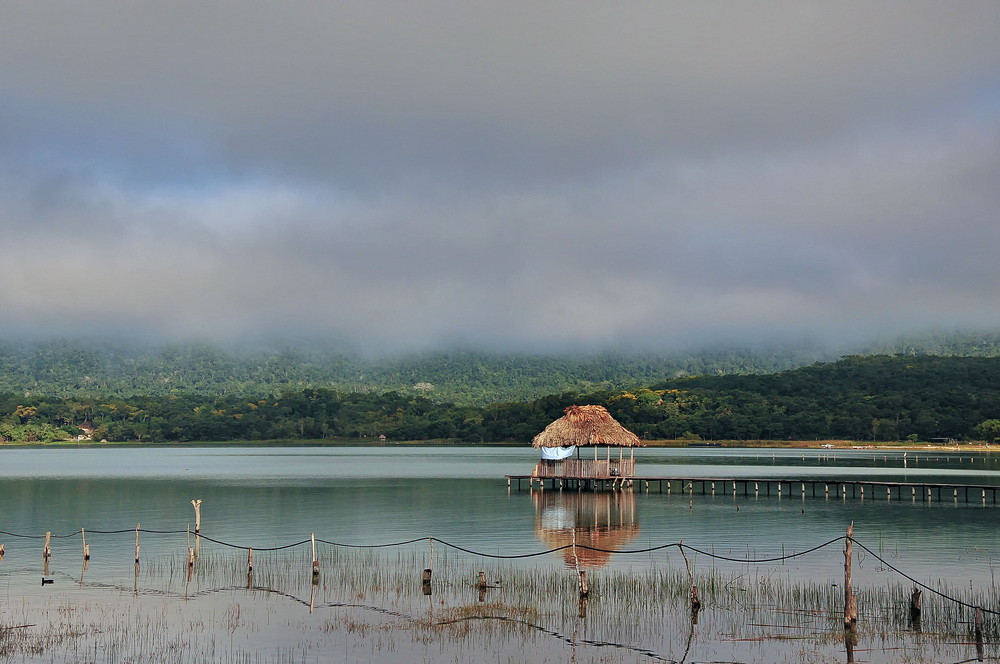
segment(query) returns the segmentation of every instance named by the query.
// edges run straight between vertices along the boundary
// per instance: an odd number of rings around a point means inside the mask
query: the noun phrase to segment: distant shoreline
[[[409,447],[486,447],[529,448],[529,444],[524,442],[491,442],[473,443],[453,441],[445,439],[393,441],[342,439],[296,440],[290,439],[252,440],[161,442],[138,443],[134,441],[106,442],[70,440],[44,443],[34,442],[0,442],[0,448],[30,448],[81,449],[115,447],[169,448],[177,447],[357,447],[376,448]],[[843,440],[793,441],[761,440],[743,441],[737,440],[713,441],[664,440],[642,440],[642,446],[650,448],[703,448],[707,450],[723,448],[798,449],[926,451],[951,451],[1000,452],[1000,445],[990,445],[980,441],[944,444],[881,441],[871,443]]]

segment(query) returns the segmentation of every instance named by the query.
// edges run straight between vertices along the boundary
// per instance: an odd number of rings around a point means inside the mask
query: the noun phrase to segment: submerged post
[[[422,575],[422,593],[427,596],[430,596],[432,593],[432,568],[424,568]]]
[[[919,588],[914,587],[911,594],[910,601],[910,616],[912,621],[918,621],[921,614],[921,592]]]
[[[856,597],[853,592],[852,585],[853,534],[853,520],[847,529],[844,554],[845,560],[845,573],[844,590],[845,594],[844,621],[845,628],[850,629],[856,625],[858,615]]]

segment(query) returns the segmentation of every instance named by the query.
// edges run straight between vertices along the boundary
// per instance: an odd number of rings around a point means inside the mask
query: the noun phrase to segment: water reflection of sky
[[[692,497],[660,494],[654,485],[648,494],[640,483],[630,494],[598,493],[600,501],[630,499],[633,513],[619,513],[621,502],[605,505],[606,522],[588,523],[584,506],[558,501],[559,492],[548,491],[555,511],[542,513],[530,491],[507,490],[503,474],[529,473],[537,458],[533,450],[517,448],[276,448],[220,447],[216,448],[0,449],[0,511],[3,530],[36,534],[135,527],[183,530],[192,520],[191,498],[202,498],[204,526],[213,537],[245,546],[264,547],[299,541],[310,533],[346,544],[384,543],[431,536],[491,554],[528,554],[551,548],[541,531],[580,535],[587,528],[599,536],[616,528],[630,538],[628,548],[640,548],[680,541],[708,550],[741,552],[744,557],[803,549],[842,535],[848,523],[854,520],[858,539],[894,550],[917,576],[943,572],[966,579],[991,580],[994,551],[1000,555],[1000,532],[995,528],[997,508],[948,500],[941,501],[816,498],[718,495]],[[639,474],[850,478],[994,483],[996,461],[981,454],[921,456],[903,465],[903,454],[777,452],[772,455],[754,450],[643,450],[637,454]],[[805,577],[836,572],[838,552],[831,549],[823,555],[782,565],[783,573]],[[97,568],[109,563],[106,549],[119,548],[114,560],[128,562],[129,536],[95,536]],[[665,553],[609,558],[610,568],[633,568],[672,564]],[[21,547],[30,547],[32,563],[38,558],[34,542],[6,538],[8,567]],[[526,560],[520,564],[566,565],[560,554]],[[183,539],[164,537],[162,551],[186,551]],[[158,551],[157,538],[149,537],[143,551]],[[935,560],[953,561],[943,568]]]

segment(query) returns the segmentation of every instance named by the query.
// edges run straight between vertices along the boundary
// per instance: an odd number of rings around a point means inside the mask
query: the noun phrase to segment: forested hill
[[[983,421],[1000,418],[1000,358],[912,356],[851,356],[834,363],[825,363],[765,376],[732,376],[698,377],[662,382],[649,391],[683,406],[678,410],[690,431],[707,438],[786,438],[809,439],[839,437],[861,440],[929,439],[939,437],[960,439],[986,435],[976,429]],[[661,435],[676,434],[678,427],[668,428],[668,420],[660,419],[655,431]]]
[[[521,401],[568,390],[582,391],[639,387],[671,377],[696,374],[767,373],[812,363],[825,357],[815,348],[734,349],[693,353],[633,355],[608,353],[584,355],[543,355],[457,351],[372,359],[353,354],[308,347],[270,349],[228,350],[217,346],[188,344],[159,347],[82,341],[0,342],[0,392],[58,397],[103,397],[187,395],[233,395],[255,397],[308,388],[323,388],[346,392],[394,392],[424,396],[434,401],[480,405],[503,401]]]
[[[0,341],[0,393],[54,397],[109,397],[187,395],[260,397],[309,388],[322,388],[345,392],[395,392],[426,397],[433,401],[479,406],[497,402],[524,401],[555,393],[634,389],[689,375],[709,376],[771,374],[834,359],[846,354],[887,354],[1000,357],[1000,333],[984,332],[902,337],[848,349],[807,343],[652,354],[611,353],[547,355],[460,350],[393,357],[369,358],[317,345],[235,348],[201,344],[150,345],[105,341],[55,340],[28,342]]]
[[[126,397],[54,397],[0,393],[0,441],[54,441],[91,432],[95,440],[142,442],[351,438],[401,440],[449,439],[469,443],[512,441],[526,443],[571,404],[604,404],[621,423],[643,438],[676,438],[720,440],[789,440],[845,439],[864,441],[921,440],[940,438],[1000,440],[1000,358],[858,356],[765,376],[721,376],[674,379],[634,390],[567,391],[532,400],[476,406],[434,401],[422,395],[396,392],[345,392],[320,388],[292,389],[275,396],[203,395],[198,394]]]

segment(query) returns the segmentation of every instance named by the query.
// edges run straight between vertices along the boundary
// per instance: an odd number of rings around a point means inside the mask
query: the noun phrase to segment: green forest
[[[389,392],[425,396],[434,401],[470,405],[527,400],[568,390],[597,390],[637,388],[669,377],[737,373],[770,373],[832,358],[816,346],[732,349],[666,354],[641,354],[611,353],[551,355],[454,350],[399,356],[369,357],[319,345],[236,348],[204,344],[149,346],[126,342],[50,340],[38,342],[0,341],[0,393],[39,394],[54,397],[83,397],[196,395],[256,397],[309,388],[325,388],[341,392]]]
[[[668,377],[637,387],[564,390],[537,398],[479,404],[433,399],[426,390],[346,390],[323,387],[294,388],[251,396],[242,391],[144,394],[140,396],[45,395],[32,391],[0,392],[0,441],[51,442],[83,435],[98,441],[164,442],[356,439],[397,441],[437,439],[468,443],[527,442],[571,404],[604,404],[621,423],[645,439],[734,440],[799,440],[844,439],[860,441],[930,440],[940,438],[995,440],[1000,434],[1000,358],[914,355],[854,356],[770,374],[739,374]]]
[[[141,395],[153,397],[191,395],[261,397],[310,388],[324,388],[340,392],[397,392],[403,395],[424,396],[436,402],[483,406],[493,403],[530,400],[567,391],[597,392],[603,390],[636,389],[677,377],[759,374],[771,374],[851,355],[878,355],[1000,357],[1000,332],[959,332],[895,338],[853,346],[831,346],[817,341],[655,353],[616,352],[544,354],[488,352],[462,349],[393,356],[370,357],[322,343],[231,346],[185,343],[157,345],[125,340],[48,339],[35,341],[0,340],[0,393],[43,395],[51,398],[78,397],[108,398]]]

